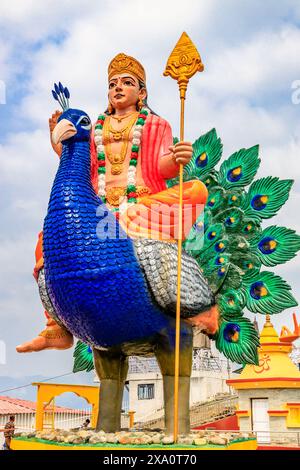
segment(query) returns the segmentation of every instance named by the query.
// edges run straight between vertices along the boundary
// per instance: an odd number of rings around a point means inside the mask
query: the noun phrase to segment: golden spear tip
[[[185,31],[184,31],[175,46],[168,59],[164,73],[164,77],[169,75],[178,81],[179,77],[184,77],[187,79],[191,78],[197,71],[202,72],[204,68],[200,55],[195,45]]]

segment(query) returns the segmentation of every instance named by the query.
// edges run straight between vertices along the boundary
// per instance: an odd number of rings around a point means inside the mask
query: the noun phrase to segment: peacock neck
[[[50,222],[60,231],[70,228],[72,214],[78,221],[81,219],[83,226],[91,223],[95,229],[92,236],[96,236],[101,240],[106,240],[111,236],[112,240],[119,238],[126,239],[126,235],[121,228],[113,213],[108,210],[106,206],[96,193],[92,185],[91,178],[90,147],[89,141],[72,142],[65,146],[64,144],[59,166],[52,189],[48,207],[47,222],[46,227]],[[56,217],[58,212],[67,214],[67,217],[60,220]],[[69,220],[66,226],[66,219]]]
[[[97,205],[101,204],[100,200],[97,196],[92,186],[91,179],[90,149],[90,145],[89,141],[76,141],[66,144],[64,144],[59,166],[53,186],[51,196],[56,198],[56,202],[59,198],[65,205],[70,205],[73,200],[77,205],[80,201],[97,203]]]

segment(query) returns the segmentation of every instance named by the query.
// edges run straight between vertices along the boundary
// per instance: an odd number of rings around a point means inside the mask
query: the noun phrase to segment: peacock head
[[[68,144],[77,141],[89,141],[90,137],[91,129],[92,125],[89,116],[83,111],[76,109],[71,109],[71,108],[67,110],[59,117],[58,122],[54,129],[52,133],[52,140],[55,145],[60,142],[63,144]]]
[[[67,88],[65,87],[59,81],[59,84],[54,84],[54,90],[52,90],[52,94],[55,100],[59,102],[63,110],[62,114],[59,118],[57,124],[53,130],[52,135],[52,140],[54,144],[62,143],[63,144],[69,144],[76,141],[89,141],[92,125],[89,116],[83,111],[76,109],[69,108],[69,102],[70,94]]]

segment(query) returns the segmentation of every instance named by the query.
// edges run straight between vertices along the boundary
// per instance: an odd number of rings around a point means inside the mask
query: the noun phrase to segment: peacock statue
[[[91,184],[89,143],[92,124],[88,115],[83,111],[66,107],[52,135],[63,144],[62,156],[52,189],[44,229],[43,251],[45,266],[39,278],[40,294],[49,313],[79,339],[74,354],[74,371],[95,369],[101,381],[101,404],[97,427],[111,433],[120,427],[120,414],[123,390],[128,368],[128,355],[156,355],[163,376],[166,430],[173,432],[173,408],[175,323],[177,252],[177,244],[156,240],[128,237],[114,215],[96,194]],[[262,178],[252,182],[259,167],[258,146],[239,150],[222,163],[219,170],[215,168],[222,157],[222,144],[214,129],[195,141],[192,160],[184,169],[184,182],[198,180],[209,192],[204,212],[197,219],[184,243],[181,278],[182,283],[179,386],[180,404],[178,423],[180,433],[189,431],[189,390],[192,359],[193,327],[186,321],[216,305],[219,312],[219,324],[216,332],[210,336],[216,343],[216,347],[230,360],[240,364],[257,364],[259,337],[251,321],[243,315],[244,309],[263,314],[274,314],[297,305],[289,285],[280,277],[269,271],[261,270],[262,266],[271,267],[290,260],[300,248],[300,238],[293,230],[273,225],[263,229],[261,223],[276,214],[288,198],[292,182],[274,177]],[[105,236],[99,236],[99,224],[104,225]],[[175,179],[169,181],[168,186],[173,187],[179,182]]]

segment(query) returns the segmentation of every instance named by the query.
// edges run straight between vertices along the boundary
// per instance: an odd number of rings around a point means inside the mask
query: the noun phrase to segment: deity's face
[[[109,81],[109,88],[108,95],[109,101],[115,110],[122,109],[126,109],[134,106],[138,103],[139,99],[144,99],[147,95],[145,87],[141,89],[137,78],[127,72],[122,74],[117,74],[111,77]]]

